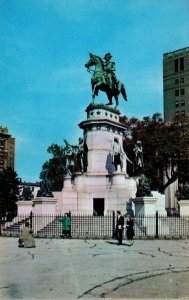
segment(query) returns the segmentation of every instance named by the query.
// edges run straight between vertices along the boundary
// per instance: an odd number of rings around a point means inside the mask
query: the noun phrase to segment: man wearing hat
[[[110,61],[112,57],[113,56],[109,53],[106,53],[104,57],[104,66],[105,76],[109,86],[111,89],[115,88],[115,85],[116,87],[118,81],[115,74],[115,62]]]

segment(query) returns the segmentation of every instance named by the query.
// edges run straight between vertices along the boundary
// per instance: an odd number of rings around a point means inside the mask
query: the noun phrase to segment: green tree
[[[6,169],[8,170],[2,170],[0,173],[0,214],[3,216],[7,215],[8,217],[8,221],[12,220],[13,217],[16,216],[17,212],[17,207],[16,203],[18,199],[17,195],[19,194],[19,184],[20,182],[17,176],[17,173],[10,168]]]
[[[52,144],[52,145],[48,147],[47,152],[52,155],[52,158],[47,161],[43,164],[41,173],[40,174],[41,184],[44,188],[45,185],[47,189],[51,189],[53,191],[59,191],[62,189],[63,185],[63,181],[65,168],[66,160],[63,147],[56,144]]]
[[[137,140],[141,140],[143,145],[144,157],[144,172],[147,177],[151,179],[151,188],[156,189],[162,192],[172,183],[177,179],[184,181],[189,176],[188,171],[189,153],[189,132],[188,127],[189,119],[186,117],[175,118],[171,123],[164,123],[160,114],[156,113],[151,117],[145,117],[141,120],[134,118],[129,119],[125,117],[122,121],[127,125],[127,129],[125,135],[124,147],[131,158],[133,155],[132,150]],[[163,183],[163,176],[165,176],[167,180]]]

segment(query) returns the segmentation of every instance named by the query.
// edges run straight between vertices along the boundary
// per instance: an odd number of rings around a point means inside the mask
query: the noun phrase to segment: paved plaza
[[[189,240],[136,240],[133,246],[128,246],[127,241],[124,240],[123,245],[118,246],[117,241],[113,239],[109,240],[45,239],[36,239],[37,248],[18,248],[17,242],[18,238],[10,238],[0,237],[0,299],[69,299],[122,298],[189,298],[189,287],[188,283],[189,275]]]

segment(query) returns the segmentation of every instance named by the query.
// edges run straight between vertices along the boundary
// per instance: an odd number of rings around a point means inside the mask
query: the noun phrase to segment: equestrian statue
[[[94,104],[95,95],[96,96],[97,96],[99,91],[100,90],[105,92],[107,96],[109,101],[106,105],[111,105],[113,104],[112,99],[113,96],[115,99],[116,104],[115,108],[117,108],[118,104],[119,104],[118,99],[119,94],[121,93],[124,99],[127,101],[127,97],[125,88],[124,84],[120,82],[117,78],[115,74],[115,62],[111,61],[112,56],[110,53],[106,53],[103,59],[98,56],[91,53],[89,53],[90,58],[89,60],[85,65],[86,68],[89,73],[92,73],[91,83],[92,89],[92,100]],[[92,66],[94,66],[94,70],[91,69]]]

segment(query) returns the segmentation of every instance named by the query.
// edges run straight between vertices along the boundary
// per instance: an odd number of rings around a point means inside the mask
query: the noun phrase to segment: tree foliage
[[[3,170],[0,174],[0,212],[2,216],[8,216],[8,221],[12,220],[13,217],[16,216],[17,212],[17,207],[16,203],[18,199],[17,196],[19,193],[19,184],[20,182],[17,176],[17,173],[10,168],[6,169],[8,170]]]
[[[47,152],[52,155],[52,158],[47,161],[43,164],[41,173],[40,174],[40,178],[42,182],[41,185],[46,186],[46,188],[55,191],[59,191],[62,189],[63,185],[64,172],[65,168],[66,160],[63,147],[56,144],[52,144],[52,145],[48,147]]]
[[[175,118],[171,123],[164,123],[160,114],[156,113],[151,117],[145,117],[141,120],[134,118],[129,119],[125,117],[122,121],[128,126],[125,135],[124,148],[129,152],[131,157],[133,156],[132,150],[137,140],[141,140],[143,145],[144,159],[144,172],[147,177],[151,179],[151,188],[156,189],[162,192],[173,182],[177,179],[184,181],[189,175],[188,169],[189,153],[189,132],[188,127],[189,119],[186,117]],[[162,181],[165,175],[166,180]]]

